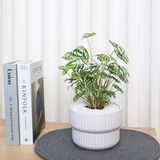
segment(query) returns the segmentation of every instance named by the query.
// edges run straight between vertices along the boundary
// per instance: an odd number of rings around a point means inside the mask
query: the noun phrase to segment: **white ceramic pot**
[[[120,136],[120,129],[119,129],[122,123],[122,108],[120,105],[116,104],[119,108],[118,110],[111,113],[99,113],[95,114],[91,113],[84,113],[76,111],[75,111],[72,106],[76,104],[72,104],[70,107],[69,112],[70,123],[72,127],[72,138],[75,144],[83,148],[87,149],[96,150],[100,150],[110,148],[114,146],[119,142]]]

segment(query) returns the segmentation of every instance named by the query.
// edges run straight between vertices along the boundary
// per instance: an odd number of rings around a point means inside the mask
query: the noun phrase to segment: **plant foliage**
[[[62,70],[62,75],[66,75],[66,74],[70,77],[64,80],[68,82],[69,86],[68,88],[72,87],[74,90],[76,94],[73,98],[73,101],[77,101],[78,99],[82,99],[82,100],[86,105],[87,107],[97,109],[102,109],[105,104],[109,104],[110,101],[112,97],[116,99],[116,92],[119,91],[123,94],[123,90],[120,87],[121,82],[128,84],[128,77],[130,76],[128,72],[125,68],[125,67],[120,65],[118,62],[120,60],[127,64],[129,61],[124,49],[119,45],[113,41],[109,40],[110,44],[113,46],[113,50],[111,54],[100,54],[93,56],[92,57],[92,53],[89,41],[89,37],[94,36],[97,34],[95,33],[87,33],[83,34],[82,39],[87,39],[90,51],[90,56],[89,54],[87,50],[87,49],[82,46],[79,46],[75,49],[71,51],[64,54],[63,59],[67,60],[67,64],[64,66],[59,66],[59,69]]]

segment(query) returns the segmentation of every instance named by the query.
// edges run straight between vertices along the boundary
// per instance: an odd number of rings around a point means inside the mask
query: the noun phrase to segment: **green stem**
[[[103,73],[107,64],[105,64],[104,68],[102,65],[102,71],[100,76],[99,85],[99,91],[101,86],[101,81]]]
[[[91,95],[91,103],[92,103],[91,107],[95,108],[94,105],[94,99]]]
[[[89,46],[91,59],[91,64],[92,62],[92,53],[91,48],[88,37],[87,40]]]
[[[96,63],[97,63],[93,58],[92,60]],[[91,59],[91,58],[90,57],[90,59]]]
[[[114,52],[114,49],[110,55],[110,58]]]
[[[68,72],[67,75],[69,75],[71,78],[71,76]]]

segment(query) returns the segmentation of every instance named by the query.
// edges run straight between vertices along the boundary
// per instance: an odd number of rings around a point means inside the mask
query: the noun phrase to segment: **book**
[[[44,129],[45,125],[45,117],[44,110],[45,112],[44,101],[44,95],[43,74],[43,65],[42,61],[31,61],[27,63],[20,63],[17,65],[18,77],[18,85],[19,105],[19,109],[20,129],[20,144],[25,145],[32,145],[38,137],[42,130]]]
[[[3,75],[4,93],[4,98],[5,110],[6,128],[6,137],[7,145],[19,145],[20,143],[19,126],[19,116],[18,109],[19,111],[18,100],[18,94],[17,77],[17,63],[20,61],[14,61],[16,62],[12,62],[4,64],[3,65]]]

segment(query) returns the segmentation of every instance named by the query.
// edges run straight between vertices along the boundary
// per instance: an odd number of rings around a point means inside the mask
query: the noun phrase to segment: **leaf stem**
[[[71,76],[68,72],[67,75],[69,75],[71,78]]]
[[[91,48],[88,37],[87,40],[89,46],[91,59],[91,64],[92,62],[92,52]]]
[[[111,58],[113,53],[114,53],[114,49],[110,55]]]
[[[96,63],[97,63],[93,58],[92,60]],[[91,58],[90,57],[90,59],[91,59]]]

